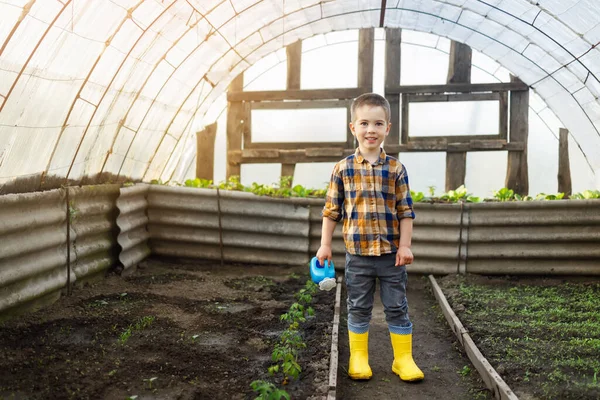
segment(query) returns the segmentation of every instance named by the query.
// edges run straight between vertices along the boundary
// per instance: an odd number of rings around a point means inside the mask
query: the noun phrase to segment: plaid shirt
[[[363,157],[357,148],[356,153],[337,163],[333,170],[322,215],[337,222],[344,218],[343,234],[347,252],[354,255],[377,256],[397,251],[400,237],[399,220],[403,218],[415,218],[406,169],[398,160],[385,154],[382,148],[378,161],[373,165]]]

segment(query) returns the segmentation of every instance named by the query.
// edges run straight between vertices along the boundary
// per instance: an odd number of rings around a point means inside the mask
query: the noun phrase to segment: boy
[[[348,373],[351,379],[371,379],[372,373],[368,360],[368,333],[376,282],[379,277],[381,295],[394,353],[392,371],[405,381],[418,381],[425,377],[412,358],[412,324],[409,319],[406,292],[407,275],[405,266],[413,261],[413,255],[410,248],[414,215],[406,169],[398,160],[386,155],[381,146],[390,129],[390,105],[386,99],[374,93],[366,93],[357,98],[352,102],[350,128],[358,143],[356,152],[336,164],[333,170],[322,215],[323,221],[321,244],[316,256],[321,264],[332,257],[331,242],[336,223],[343,219],[343,233],[346,249],[345,277],[347,289],[348,324],[350,353]]]

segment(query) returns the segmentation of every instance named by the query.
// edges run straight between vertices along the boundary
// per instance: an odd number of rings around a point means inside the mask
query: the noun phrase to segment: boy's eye
[[[369,124],[365,121],[363,121],[359,124],[362,126],[365,126]]]

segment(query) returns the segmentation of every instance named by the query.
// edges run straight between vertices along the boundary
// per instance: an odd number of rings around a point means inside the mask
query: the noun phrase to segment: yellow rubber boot
[[[348,374],[352,380],[369,380],[372,376],[372,371],[368,362],[368,332],[361,334],[359,334],[349,331],[349,338],[350,356]]]
[[[404,381],[419,381],[424,379],[424,374],[415,363],[412,356],[412,334],[405,335],[395,334],[390,332],[392,347],[393,345],[394,357],[394,361],[392,367],[392,371],[400,377]]]

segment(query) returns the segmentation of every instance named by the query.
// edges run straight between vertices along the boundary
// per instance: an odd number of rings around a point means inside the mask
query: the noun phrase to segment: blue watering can
[[[326,278],[335,278],[335,270],[333,261],[329,262],[325,259],[324,266],[319,263],[317,257],[312,257],[310,264],[310,270],[311,278],[313,282],[318,284]]]

